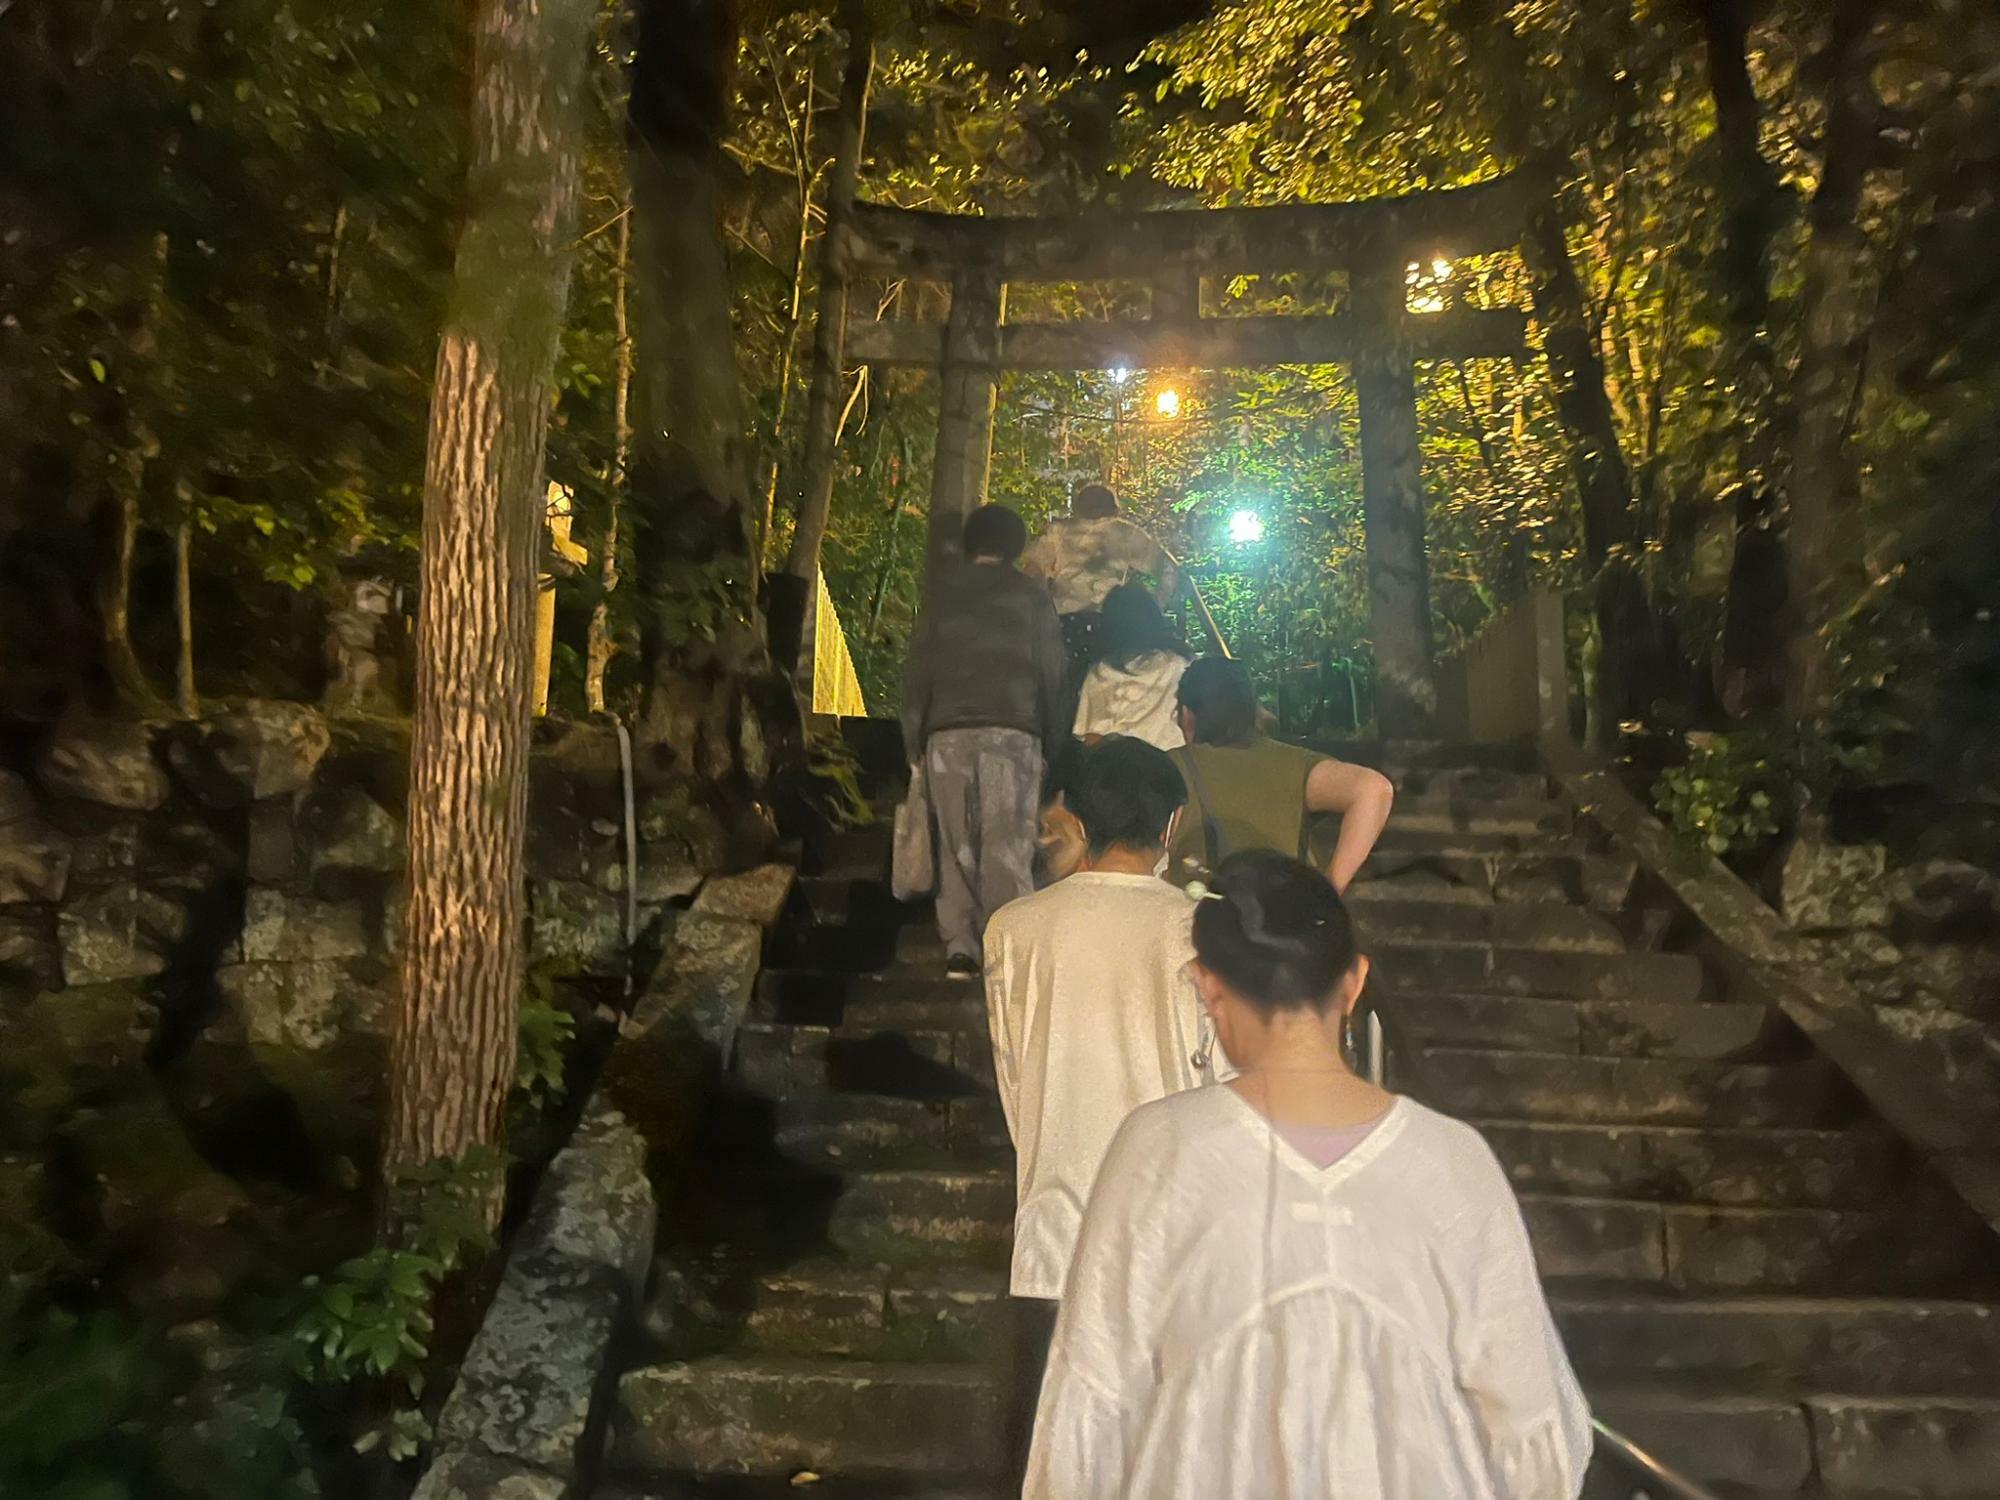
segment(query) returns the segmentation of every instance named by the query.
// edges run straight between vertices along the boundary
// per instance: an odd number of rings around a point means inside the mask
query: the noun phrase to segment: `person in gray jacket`
[[[1044,767],[1065,740],[1069,723],[1062,630],[1048,592],[1014,566],[1028,540],[1023,520],[1007,506],[987,505],[972,513],[964,527],[964,561],[945,564],[932,578],[910,644],[904,683],[903,730],[913,773],[920,763],[927,777],[938,841],[937,919],[950,974],[967,978],[980,972],[984,928],[993,911],[1034,889],[1032,870]]]

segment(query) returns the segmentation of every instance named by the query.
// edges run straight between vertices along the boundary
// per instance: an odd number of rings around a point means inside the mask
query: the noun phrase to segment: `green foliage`
[[[860,786],[861,762],[849,742],[838,732],[815,727],[808,730],[806,744],[807,766],[812,788],[810,795],[813,804],[835,829],[861,826],[873,821],[873,812]]]
[[[562,972],[545,964],[531,967],[527,974],[518,1020],[515,1091],[536,1107],[544,1107],[559,1100],[564,1092],[567,1054],[575,1034],[575,1017],[558,1003],[557,988]]]
[[[0,1295],[0,1494],[50,1500],[300,1500],[319,1494],[302,1429],[287,1407],[283,1369],[270,1346],[250,1346],[207,1368],[156,1330],[106,1312],[79,1315],[10,1284]]]
[[[1756,859],[1792,830],[1806,807],[1824,808],[1835,795],[1868,780],[1883,763],[1879,742],[1853,734],[1789,727],[1755,728],[1709,739],[1683,765],[1665,771],[1653,787],[1654,805],[1681,836],[1720,857]]]
[[[473,1254],[491,1249],[490,1209],[504,1183],[505,1157],[496,1150],[479,1149],[458,1160],[436,1162],[403,1171],[390,1189],[397,1216],[395,1242],[378,1246],[302,1283],[308,1300],[291,1331],[300,1372],[315,1384],[335,1386],[384,1381],[399,1390],[400,1399],[393,1413],[356,1439],[357,1452],[381,1448],[398,1461],[415,1455],[428,1433],[416,1406],[422,1397],[438,1287]]]
[[[1685,766],[1670,769],[1661,776],[1653,789],[1654,804],[1679,834],[1717,856],[1751,853],[1771,847],[1780,836],[1793,794],[1790,768],[1772,755],[1770,745],[1760,737],[1748,733],[1716,738],[1693,755]]]

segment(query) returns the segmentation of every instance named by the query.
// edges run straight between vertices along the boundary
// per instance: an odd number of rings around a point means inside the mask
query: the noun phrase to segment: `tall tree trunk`
[[[797,346],[801,328],[808,259],[812,242],[812,185],[816,175],[810,163],[817,83],[817,63],[808,73],[802,119],[795,138],[799,219],[785,333],[781,349],[777,402],[769,434],[770,456],[763,496],[763,508],[754,553],[760,578],[769,561],[769,544],[775,526],[777,497],[782,471],[783,444],[790,408]]]
[[[730,0],[638,0],[638,38],[627,114],[635,229],[636,401],[631,509],[646,689],[640,736],[668,765],[741,788],[761,779],[770,730],[798,717],[788,685],[772,678],[752,582],[755,511],[750,495],[746,433],[730,318],[731,288],[721,229],[719,168],[738,32]]]
[[[613,319],[616,345],[613,394],[614,452],[606,524],[600,542],[600,596],[590,619],[586,659],[586,689],[589,712],[605,713],[605,676],[615,649],[609,622],[609,597],[619,584],[618,556],[622,502],[628,485],[632,436],[630,401],[634,363],[629,321],[630,254],[632,212],[628,194],[625,213],[620,223],[614,279]]]
[[[513,1072],[523,959],[522,847],[527,789],[530,671],[546,431],[554,362],[564,318],[574,233],[578,110],[594,0],[479,0],[474,15],[467,204],[436,366],[425,486],[409,807],[409,903],[403,943],[401,1016],[393,1041],[385,1169],[455,1158],[498,1139]]]
[[[1865,177],[1875,157],[1879,103],[1870,80],[1867,40],[1880,0],[1840,0],[1820,66],[1827,80],[1825,143],[1818,186],[1808,210],[1809,239],[1805,248],[1799,354],[1793,380],[1789,520],[1787,532],[1789,599],[1785,708],[1798,721],[1823,717],[1836,693],[1832,636],[1839,617],[1859,594],[1863,547],[1856,527],[1854,477],[1846,446],[1853,396],[1865,348],[1869,310],[1866,235],[1857,219]]]
[[[1559,418],[1570,436],[1600,649],[1590,681],[1590,733],[1600,745],[1615,735],[1619,723],[1644,713],[1652,691],[1657,649],[1652,607],[1639,565],[1643,537],[1638,529],[1634,491],[1607,391],[1606,373],[1584,290],[1570,257],[1560,195],[1571,170],[1568,144],[1544,141],[1537,132],[1544,114],[1538,97],[1518,87],[1538,74],[1529,50],[1498,0],[1455,0],[1451,17],[1468,53],[1492,56],[1495,66],[1478,73],[1507,80],[1484,100],[1487,124],[1500,151],[1547,188],[1528,216],[1521,246]]]
[[[785,565],[787,574],[808,584],[817,572],[832,499],[842,349],[849,294],[844,235],[857,189],[874,61],[873,41],[863,0],[848,0],[843,9],[849,50],[842,81],[833,164],[826,198],[826,222],[820,245],[819,290],[812,358],[812,383],[808,399],[804,475],[797,524]]]
[[[1614,739],[1619,723],[1644,715],[1656,683],[1653,612],[1639,567],[1642,542],[1636,522],[1634,492],[1609,401],[1598,346],[1591,335],[1584,296],[1568,252],[1563,218],[1552,196],[1532,210],[1522,247],[1559,416],[1570,434],[1573,466],[1580,498],[1586,562],[1592,577],[1593,613],[1601,645],[1591,686],[1590,736],[1602,746]],[[1544,165],[1551,186],[1557,177]]]
[[[200,706],[196,687],[191,564],[192,534],[191,497],[184,484],[179,493],[180,510],[175,527],[175,559],[174,592],[177,633],[176,712],[181,719],[191,720],[199,716]]]
[[[131,589],[151,436],[135,432],[125,449],[114,457],[109,483],[112,535],[98,580],[97,595],[98,614],[105,665],[116,697],[128,708],[143,712],[153,709],[159,701],[132,646],[130,630]]]

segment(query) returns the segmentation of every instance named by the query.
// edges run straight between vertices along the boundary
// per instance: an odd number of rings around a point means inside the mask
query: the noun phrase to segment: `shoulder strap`
[[[1184,761],[1187,767],[1194,794],[1200,809],[1207,867],[1211,874],[1230,853],[1228,842],[1213,812],[1198,765],[1195,745],[1191,743],[1184,746]]]

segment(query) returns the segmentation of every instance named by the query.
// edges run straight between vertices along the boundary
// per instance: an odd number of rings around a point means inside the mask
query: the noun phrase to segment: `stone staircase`
[[[1516,1182],[1569,1350],[1601,1416],[1727,1496],[2000,1496],[2000,1287],[1992,1238],[1869,1118],[1859,1098],[1780,1016],[1721,996],[1699,958],[1670,951],[1671,926],[1635,896],[1635,868],[1579,831],[1540,775],[1518,767],[1401,767],[1396,816],[1352,897],[1378,974],[1372,990],[1391,1030],[1396,1087],[1482,1128]],[[812,912],[773,953],[733,1058],[733,1085],[707,1113],[699,1168],[662,1212],[662,1296],[673,1308],[622,1378],[604,1493],[632,1500],[781,1494],[954,1497],[995,1494],[1007,1364],[1005,1272],[1014,1187],[977,984],[945,980],[930,924],[885,896],[886,830],[842,835],[802,887]]]

